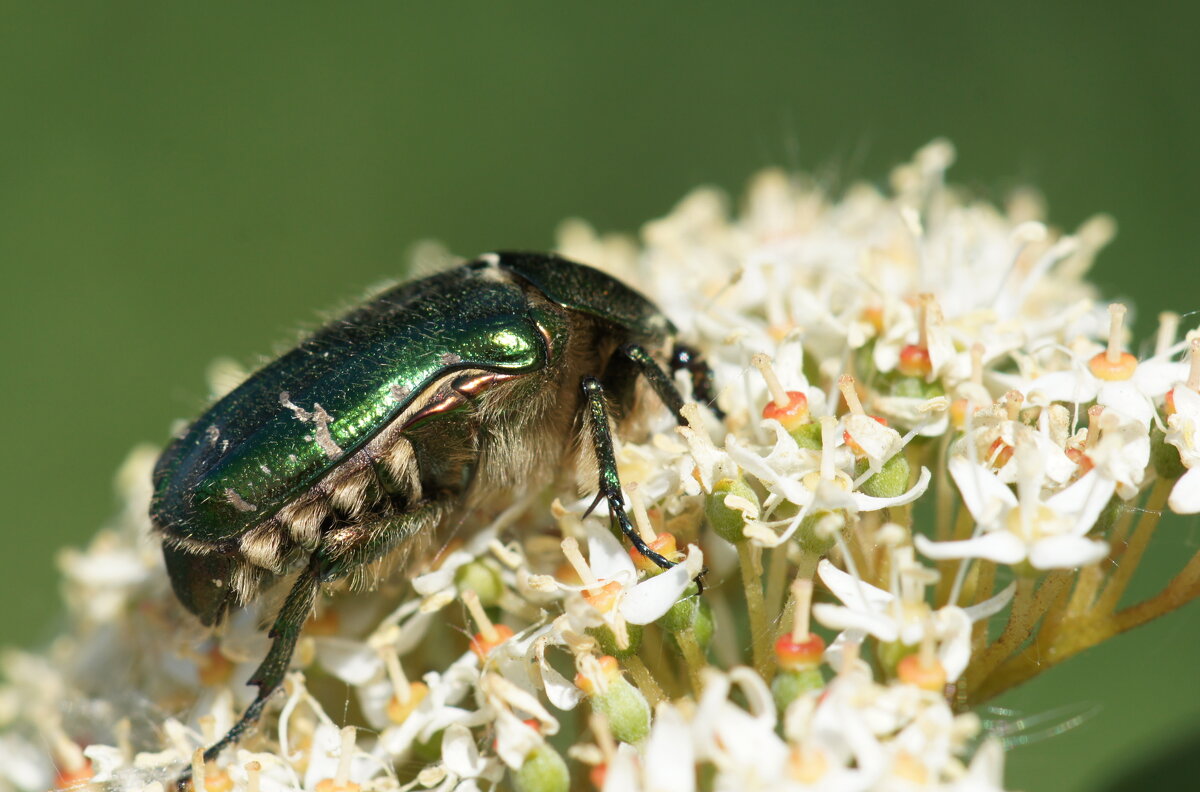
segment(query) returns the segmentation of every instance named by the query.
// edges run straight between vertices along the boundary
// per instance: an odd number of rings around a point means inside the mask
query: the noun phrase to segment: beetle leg
[[[225,748],[235,743],[257,722],[268,700],[281,684],[287,672],[295,646],[304,624],[311,612],[320,584],[337,580],[383,557],[401,543],[433,526],[441,519],[444,510],[434,502],[428,502],[417,509],[327,532],[308,565],[295,581],[269,632],[273,642],[266,656],[247,683],[257,685],[259,692],[234,726],[217,742],[204,751],[204,761],[214,761]],[[177,787],[183,791],[192,774],[190,768],[177,777]]]
[[[621,355],[636,366],[637,370],[649,383],[662,402],[671,410],[680,424],[687,423],[682,414],[684,399],[670,377],[646,349],[636,344],[626,344],[619,349]],[[687,370],[692,381],[694,397],[706,406],[721,420],[725,414],[716,406],[712,388],[712,372],[696,351],[684,345],[676,344],[671,358],[671,371]]]
[[[672,374],[680,370],[687,370],[691,379],[694,398],[705,405],[719,420],[724,420],[726,414],[717,406],[716,396],[713,390],[713,372],[701,355],[696,349],[684,344],[676,343],[673,348],[670,364]]]
[[[666,569],[676,564],[650,548],[637,532],[626,512],[616,463],[608,412],[604,399],[604,390],[600,382],[594,377],[585,377],[581,384],[586,403],[588,419],[599,472],[599,494],[607,500],[610,514],[627,538],[640,553],[660,567]]]
[[[246,731],[253,727],[270,697],[283,681],[300,632],[311,611],[321,578],[318,559],[315,557],[295,581],[268,634],[273,640],[268,653],[247,683],[258,686],[259,692],[240,718],[219,741],[204,751],[204,762],[214,761],[225,748],[237,742]],[[191,779],[191,770],[189,766],[176,780],[177,789],[183,791]]]

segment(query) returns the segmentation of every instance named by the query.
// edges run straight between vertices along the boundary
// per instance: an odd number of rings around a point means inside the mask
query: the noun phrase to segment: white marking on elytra
[[[412,392],[412,388],[407,385],[403,386],[393,383],[389,387],[390,394],[394,401],[398,403],[403,402]]]
[[[231,488],[226,488],[225,493],[227,501],[236,509],[241,512],[249,512],[257,510],[257,506],[241,497],[236,491]]]
[[[486,253],[479,256],[479,260],[484,262],[493,267],[499,267],[501,259],[499,255],[495,253]]]
[[[210,446],[215,446],[220,436],[220,429],[215,425],[209,425],[205,431],[206,438]]]
[[[280,392],[279,399],[281,405],[293,412],[296,418],[303,423],[313,423],[316,429],[315,438],[307,435],[305,439],[314,439],[329,459],[337,459],[343,454],[343,450],[334,440],[328,428],[333,419],[322,407],[319,403],[314,403],[314,408],[311,412],[295,404],[291,401],[289,392]]]
[[[269,476],[272,475],[272,471],[270,469],[267,465],[263,464],[264,465],[260,465],[260,470],[261,469],[263,473]]]
[[[462,362],[462,357],[452,352],[447,352],[440,357],[440,362],[444,365],[455,365]]]

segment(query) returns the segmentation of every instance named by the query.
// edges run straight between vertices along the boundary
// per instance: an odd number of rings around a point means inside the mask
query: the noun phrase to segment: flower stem
[[[766,614],[778,614],[783,604],[785,587],[787,582],[788,560],[788,544],[784,544],[771,550],[771,558],[768,572],[765,605]]]
[[[1017,589],[1006,626],[997,641],[991,645],[968,668],[967,690],[971,691],[982,685],[994,669],[1012,654],[1028,636],[1034,621],[1034,599],[1036,580],[1030,577],[1020,577],[1017,582]]]
[[[1121,556],[1116,571],[1100,595],[1095,610],[1101,613],[1112,613],[1118,605],[1146,549],[1160,518],[1162,509],[1168,498],[1173,482],[1165,479],[1158,479],[1145,503],[1142,515],[1125,551]]]
[[[624,665],[630,672],[633,679],[652,709],[664,698],[663,691],[640,657],[636,655],[632,655],[624,659]]]
[[[701,695],[702,687],[700,672],[706,665],[706,661],[692,630],[688,629],[675,633],[675,637],[684,657],[693,694],[697,697]]]
[[[769,648],[770,636],[768,630],[761,581],[762,570],[756,556],[756,549],[748,542],[741,542],[736,545],[747,606],[752,645],[752,655],[754,667],[760,674],[765,676],[769,659]]]

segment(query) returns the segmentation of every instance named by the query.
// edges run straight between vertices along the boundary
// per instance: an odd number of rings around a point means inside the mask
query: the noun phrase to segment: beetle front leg
[[[636,344],[625,344],[619,351],[621,355],[635,366],[639,374],[644,377],[661,400],[672,412],[681,425],[687,423],[681,411],[685,401],[671,378],[645,348]],[[676,344],[672,353],[671,372],[686,370],[690,375],[694,398],[702,403],[720,419],[724,419],[724,414],[716,405],[712,389],[712,372],[696,350],[681,344]]]
[[[635,529],[626,512],[616,463],[608,412],[601,383],[595,377],[585,377],[581,384],[587,407],[587,417],[598,468],[599,482],[599,497],[603,497],[607,502],[611,516],[616,520],[621,530],[638,551],[661,568],[668,569],[676,564],[650,548]]]

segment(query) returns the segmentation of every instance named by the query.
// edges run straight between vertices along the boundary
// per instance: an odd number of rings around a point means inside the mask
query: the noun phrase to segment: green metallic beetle
[[[207,626],[218,623],[232,606],[252,601],[265,586],[298,572],[271,630],[271,648],[250,681],[260,692],[238,722],[204,754],[210,760],[252,726],[286,672],[296,641],[321,584],[358,576],[458,521],[470,510],[504,493],[546,484],[589,439],[600,477],[596,504],[605,499],[612,518],[639,551],[663,567],[672,563],[646,547],[626,515],[613,449],[609,417],[619,421],[633,410],[638,379],[643,378],[682,422],[683,399],[668,372],[688,371],[697,400],[712,403],[710,372],[693,350],[674,342],[675,327],[650,301],[606,274],[550,254],[491,253],[458,268],[392,288],[320,330],[254,374],[208,410],[165,449],[154,470],[151,518],[161,540],[168,574],[178,599]]]

